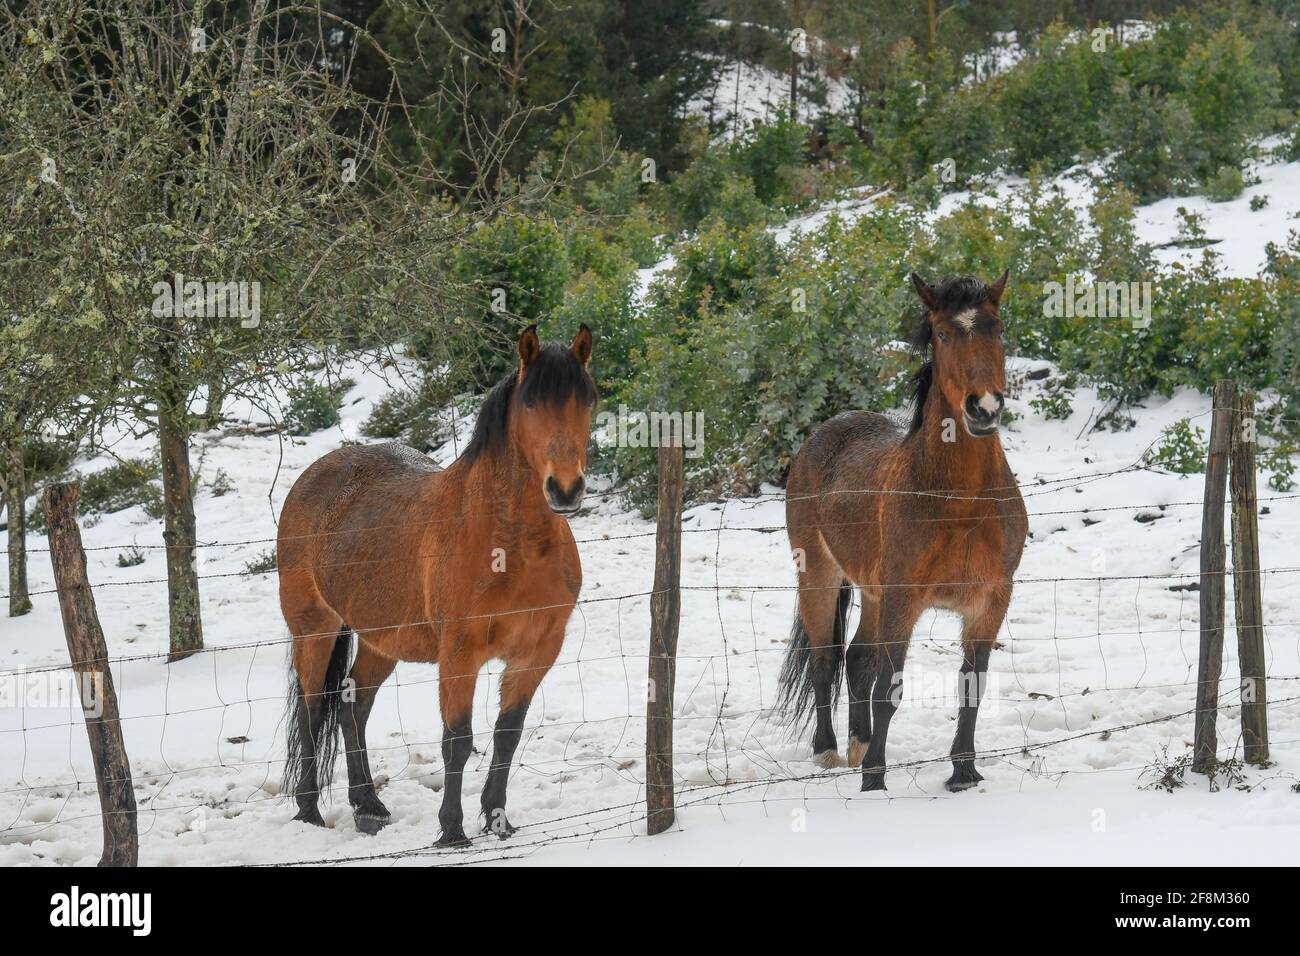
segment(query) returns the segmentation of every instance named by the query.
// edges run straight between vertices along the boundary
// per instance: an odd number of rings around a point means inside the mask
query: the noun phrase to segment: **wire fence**
[[[1201,629],[1191,588],[1202,572],[1173,570],[1158,573],[1019,575],[983,706],[976,760],[1022,778],[1057,780],[1067,775],[1145,771],[1160,766],[1157,749],[1188,737],[1195,714],[1197,650]],[[815,767],[807,741],[792,740],[771,714],[796,588],[778,523],[727,523],[727,511],[744,514],[783,497],[772,494],[721,503],[684,528],[682,638],[678,651],[675,766],[677,808],[740,810],[851,799],[861,772]],[[602,595],[604,569],[638,567],[648,578],[653,562],[655,531],[577,536],[589,590],[575,605],[564,651],[541,685],[511,772],[510,794],[526,793],[518,813],[521,830],[507,843],[485,834],[464,852],[439,849],[429,840],[398,848],[382,833],[371,852],[257,860],[269,864],[334,865],[428,859],[436,865],[461,865],[528,855],[548,846],[641,838],[644,833],[646,678],[649,587]],[[153,650],[90,661],[114,673],[143,835],[190,815],[229,817],[246,813],[287,824],[289,808],[276,785],[283,769],[284,662],[292,641],[268,607],[260,617],[284,635],[207,646],[181,662]],[[0,844],[31,841],[58,828],[100,819],[100,812],[81,811],[96,780],[79,772],[73,742],[82,720],[80,697],[66,700],[67,720],[54,719],[57,707],[28,707],[31,681],[73,671],[63,663],[0,671],[0,691],[16,703],[18,725],[0,727],[0,751],[12,762],[0,789]],[[957,702],[958,641],[943,617],[930,614],[914,630],[903,705],[890,744],[891,800],[964,798],[938,793],[927,769],[950,762],[947,739]],[[440,678],[431,665],[413,665],[416,674],[397,672],[379,688],[368,751],[388,794],[403,790],[403,805],[424,796],[442,777],[436,721],[407,729],[401,699],[414,697],[429,716],[435,714]],[[1300,699],[1300,644],[1292,648],[1271,639],[1268,682],[1282,690],[1269,707],[1289,727]],[[466,770],[467,802],[488,769],[494,691],[502,672],[487,668],[475,698],[475,759]],[[1185,500],[1028,512],[1034,518],[1154,512],[1203,504]],[[1034,481],[1019,489],[1024,499],[1137,470],[1131,467]],[[362,640],[383,630],[504,616],[500,613],[396,622],[355,630]],[[1226,674],[1218,680],[1221,716],[1240,706],[1241,682]],[[165,577],[98,582],[95,590],[165,585]],[[55,772],[49,745],[60,733],[67,737],[67,771]],[[1260,569],[1261,581],[1296,581],[1300,565]],[[199,548],[219,549],[270,543],[274,537],[204,542]],[[204,573],[199,579],[266,578],[265,571]],[[329,789],[338,804],[347,794],[347,775],[338,768]],[[1229,761],[1240,746],[1232,737],[1218,754]],[[1271,637],[1300,621],[1269,621]],[[1114,759],[1107,751],[1119,737],[1129,742]],[[542,605],[503,613],[530,614],[561,605]],[[1260,504],[1290,501],[1300,494],[1260,498]],[[878,589],[917,587],[913,582],[884,582]],[[121,550],[129,545],[99,545],[86,551]],[[334,631],[295,638],[335,639]],[[235,780],[219,800],[211,792]],[[199,676],[210,663],[211,687]],[[1180,757],[1165,767],[1181,773]]]

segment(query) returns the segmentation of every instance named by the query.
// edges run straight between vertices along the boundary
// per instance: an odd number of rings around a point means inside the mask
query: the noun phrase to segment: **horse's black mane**
[[[925,402],[933,382],[933,359],[929,351],[932,337],[931,312],[957,312],[976,307],[991,299],[990,287],[978,277],[946,277],[933,286],[934,307],[923,306],[916,319],[909,340],[913,348],[927,359],[914,374],[911,379],[913,412],[909,434],[920,430],[923,419]]]
[[[489,391],[480,408],[473,434],[462,456],[469,464],[489,451],[498,451],[505,445],[507,414],[516,387],[520,390],[520,399],[530,406],[539,403],[556,406],[563,405],[573,394],[590,405],[596,401],[597,391],[591,376],[569,347],[553,342],[543,344],[537,358],[528,364],[521,383],[516,369],[512,369]]]

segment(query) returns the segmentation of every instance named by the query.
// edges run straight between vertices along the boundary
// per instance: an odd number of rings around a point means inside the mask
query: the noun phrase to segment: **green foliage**
[[[561,341],[571,341],[581,325],[585,324],[593,331],[594,341],[591,371],[603,393],[631,374],[632,353],[639,345],[645,329],[635,306],[635,295],[638,281],[635,263],[623,259],[621,267],[604,276],[590,270],[577,278],[556,310],[548,334]]]
[[[1150,466],[1181,474],[1201,473],[1205,470],[1207,451],[1204,433],[1201,428],[1192,425],[1189,419],[1184,418],[1165,428],[1155,446],[1147,453],[1146,460]]]
[[[285,392],[289,402],[284,411],[283,423],[290,435],[305,436],[340,423],[339,405],[342,395],[355,383],[347,382],[332,386],[318,382],[311,378],[303,378],[291,384]]]
[[[1116,83],[1114,104],[1100,118],[1100,131],[1111,151],[1108,171],[1115,180],[1130,186],[1141,200],[1147,201],[1188,191],[1193,185],[1203,150],[1195,131],[1191,113],[1183,101],[1166,99],[1152,86],[1135,86],[1125,77]]]
[[[1300,451],[1293,440],[1287,439],[1263,449],[1261,456],[1261,466],[1269,470],[1270,474],[1268,481],[1269,487],[1276,491],[1284,493],[1292,491],[1296,488],[1295,474],[1296,470],[1295,457]]]
[[[473,321],[466,327],[486,330],[460,346],[474,357],[458,378],[457,385],[484,387],[496,382],[513,364],[513,348],[521,326],[540,321],[559,304],[572,271],[566,237],[559,223],[549,218],[537,218],[512,212],[501,215],[475,231],[456,252],[453,272],[476,290],[479,298]]]
[[[226,471],[219,468],[214,477],[208,486],[213,497],[221,497],[231,492],[236,490],[234,483]]]
[[[1237,198],[1241,194],[1245,187],[1244,177],[1240,168],[1236,166],[1222,166],[1204,182],[1204,192],[1207,198],[1214,202],[1226,202]]]
[[[755,125],[732,145],[731,166],[745,175],[753,182],[755,196],[766,206],[792,209],[796,207],[793,185],[794,172],[804,165],[809,132],[808,127],[783,113],[772,121]]]
[[[118,555],[116,561],[118,568],[126,568],[138,566],[145,562],[145,555],[138,547],[134,545]]]
[[[141,506],[150,517],[157,518],[162,515],[162,497],[159,485],[160,467],[157,461],[149,458],[138,458],[123,460],[81,479],[81,492],[78,509],[80,515],[115,513],[136,506]]]
[[[1064,24],[1057,22],[1040,36],[1034,55],[1017,63],[1005,76],[1005,86],[999,102],[1004,127],[1015,132],[1008,143],[1012,167],[1027,171],[1036,167],[1051,171],[1069,166],[1078,154],[1088,151],[1099,139],[1098,126],[1101,116],[1109,110],[1114,97],[1113,89],[1120,61],[1112,52],[1094,52],[1089,39],[1074,40]]]
[[[1197,171],[1208,177],[1217,175],[1223,167],[1238,167],[1245,157],[1250,138],[1271,128],[1278,97],[1279,76],[1276,67],[1260,63],[1250,40],[1240,32],[1235,22],[1230,22],[1206,40],[1191,45],[1181,65],[1179,98],[1187,107],[1197,134],[1205,145],[1206,154]]]
[[[1044,385],[1042,393],[1028,403],[1046,420],[1067,420],[1073,412],[1072,400],[1075,383],[1074,376],[1052,377]]]
[[[361,433],[369,438],[398,440],[419,450],[426,451],[440,444],[447,438],[449,424],[445,415],[446,406],[452,397],[444,378],[433,374],[424,374],[415,389],[402,389],[391,392],[375,403],[370,415],[361,428]]]
[[[278,566],[277,548],[273,547],[263,552],[245,564],[244,573],[250,575],[269,573],[276,570]]]

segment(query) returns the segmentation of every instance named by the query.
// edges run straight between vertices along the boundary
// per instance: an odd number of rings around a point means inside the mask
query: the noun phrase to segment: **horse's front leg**
[[[464,768],[473,749],[471,713],[478,668],[477,663],[463,651],[441,657],[439,663],[440,705],[444,727],[442,743],[442,755],[444,763],[444,793],[439,815],[441,834],[436,844],[441,847],[464,847],[471,843],[464,832],[461,799]],[[456,643],[469,644],[472,639],[466,638]]]
[[[965,618],[963,626],[963,662],[959,672],[957,728],[951,751],[954,772],[945,785],[949,791],[956,792],[976,786],[983,778],[974,765],[975,752],[974,733],[987,675],[990,652],[1006,610],[1007,602],[999,600],[985,612]]]
[[[871,694],[871,736],[862,764],[863,780],[861,790],[866,791],[885,790],[885,754],[889,725],[901,702],[904,666],[913,628],[920,613],[907,589],[902,588],[883,596],[879,631],[874,649],[874,678]]]
[[[512,836],[516,829],[505,815],[507,783],[514,754],[521,737],[524,720],[537,688],[558,655],[564,637],[564,622],[549,626],[548,631],[532,652],[524,656],[507,660],[507,669],[502,679],[499,714],[494,732],[492,761],[482,796],[483,832],[496,834],[501,840]]]

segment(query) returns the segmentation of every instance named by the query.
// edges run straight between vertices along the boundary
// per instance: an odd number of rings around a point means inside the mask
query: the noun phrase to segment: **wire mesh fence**
[[[1193,569],[1153,573],[1021,574],[997,646],[981,713],[976,760],[1013,779],[1058,780],[1067,775],[1138,771],[1158,765],[1154,754],[1190,739],[1196,707],[1199,622]],[[281,848],[235,856],[248,863],[339,864],[417,859],[451,866],[535,853],[550,845],[637,839],[643,836],[649,587],[610,588],[650,578],[655,536],[630,519],[618,533],[577,535],[589,581],[572,614],[564,650],[540,687],[510,776],[511,808],[521,831],[505,843],[486,833],[464,852],[435,848],[436,832],[383,834],[363,853],[351,842],[309,859]],[[760,808],[765,812],[852,798],[860,778],[857,768],[818,768],[808,745],[773,718],[772,705],[797,591],[777,511],[782,496],[772,493],[693,510],[683,524],[682,638],[678,646],[673,764],[679,810]],[[197,830],[245,817],[286,826],[291,809],[278,788],[283,767],[285,664],[292,641],[275,613],[274,576],[260,572],[202,574],[202,578],[247,578],[264,637],[216,642],[181,662],[153,650],[106,659],[116,685],[144,843],[153,828]],[[0,746],[10,770],[0,788],[0,841],[31,842],[99,819],[80,728],[81,703],[67,663],[54,662],[0,672],[10,718],[0,730]],[[889,755],[893,781],[886,799],[954,799],[935,786],[947,762],[961,656],[955,622],[930,612],[915,629]],[[425,829],[442,780],[436,667],[405,665],[379,688],[368,750],[384,795],[402,793],[394,819],[412,802],[423,804]],[[1300,698],[1300,650],[1277,638],[1300,621],[1269,621],[1271,709],[1289,727]],[[476,753],[467,768],[465,801],[472,802],[487,772],[500,668],[490,664],[478,681],[473,719]],[[1239,707],[1240,683],[1231,670],[1218,680],[1220,720],[1228,727]],[[340,764],[325,795],[340,810],[335,829],[346,831],[347,776]],[[1106,511],[1139,513],[1200,505],[1197,500],[1104,506]],[[96,583],[95,588],[158,589],[164,578]],[[1125,473],[1128,468],[1052,479],[1053,488]],[[1260,579],[1291,582],[1300,567],[1262,568]],[[1079,518],[1103,509],[1047,509],[1030,515]],[[1219,754],[1227,761],[1239,750],[1238,735],[1225,732]],[[205,543],[215,549],[264,543],[251,539]],[[388,624],[444,626],[450,618]],[[1297,498],[1278,494],[1260,503]]]

